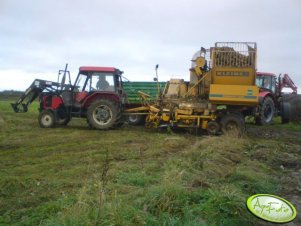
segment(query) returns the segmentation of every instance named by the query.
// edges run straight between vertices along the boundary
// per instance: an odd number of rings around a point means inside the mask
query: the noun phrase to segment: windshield
[[[77,81],[75,85],[75,91],[83,91],[85,90],[85,86],[87,81],[87,75],[83,74],[80,74]]]
[[[88,74],[80,74],[77,81],[75,86],[75,90],[80,92],[85,91],[89,92],[94,91],[115,91],[115,87],[114,74],[110,73],[98,72],[93,72],[93,73],[86,75]]]
[[[104,91],[115,91],[114,80],[114,75],[110,73],[105,73],[95,72],[91,77],[91,89],[95,90]]]
[[[260,87],[261,88],[269,89],[270,90],[274,92],[275,92],[275,84],[274,84],[275,82],[272,76],[257,76],[256,79],[256,85]]]

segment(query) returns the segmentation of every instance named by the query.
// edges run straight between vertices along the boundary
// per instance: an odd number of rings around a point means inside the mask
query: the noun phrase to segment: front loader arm
[[[57,91],[58,88],[60,84],[55,82],[47,81],[45,80],[35,79],[31,85],[30,86],[15,103],[11,103],[11,105],[13,109],[16,113],[24,113],[28,111],[28,107],[42,92],[46,89],[50,91]]]
[[[293,92],[291,93],[297,94],[298,88],[288,74],[284,74],[282,78],[278,79],[280,80],[280,92],[282,92],[282,89],[285,88],[290,88]]]

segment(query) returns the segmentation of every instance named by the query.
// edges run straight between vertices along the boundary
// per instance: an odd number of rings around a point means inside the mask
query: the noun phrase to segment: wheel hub
[[[230,122],[226,125],[226,129],[230,131],[236,129],[238,129],[238,125],[234,122]]]
[[[108,106],[104,105],[101,105],[95,109],[93,113],[93,117],[95,121],[96,122],[101,125],[103,125],[107,124],[111,121],[112,117],[112,113],[111,110]]]
[[[268,105],[264,110],[264,116],[266,120],[266,121],[270,121],[272,116],[273,116],[273,114],[272,107]]]
[[[51,125],[52,121],[51,117],[48,115],[44,115],[46,116],[42,117],[41,122],[42,120],[43,125],[47,126]]]

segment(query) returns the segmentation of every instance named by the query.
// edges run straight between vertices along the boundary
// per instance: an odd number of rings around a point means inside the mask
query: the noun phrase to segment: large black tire
[[[113,128],[119,124],[120,114],[120,108],[113,102],[109,100],[105,99],[98,99],[93,102],[88,108],[87,113],[87,117],[89,125],[93,128],[101,130],[104,130]]]
[[[220,124],[218,122],[214,121],[210,121],[209,123],[208,121],[207,127],[207,131],[209,135],[217,135],[220,131],[221,127],[220,129]]]
[[[291,106],[289,102],[282,102],[281,107],[281,122],[282,124],[289,123],[291,115]]]
[[[145,115],[129,115],[128,114],[127,119],[128,124],[133,125],[141,125],[145,123]]]
[[[255,119],[256,124],[261,125],[268,125],[272,123],[275,113],[275,105],[273,99],[270,97],[265,97],[263,101],[259,107],[259,114]]]
[[[124,123],[126,120],[125,116],[123,115],[121,109],[119,109],[119,111],[117,115],[116,123],[114,124],[114,128],[118,128],[124,125]]]
[[[70,116],[64,108],[60,108],[57,112],[56,114],[57,118],[57,122],[55,122],[59,125],[64,125],[64,126],[68,124],[70,122],[71,118]]]
[[[71,118],[68,116],[64,117],[66,118],[62,118],[57,121],[57,124],[60,125],[64,126],[68,125],[69,121],[70,123]]]
[[[51,128],[55,127],[56,123],[55,121],[55,117],[52,111],[48,110],[45,110],[41,111],[38,118],[39,124],[41,128]]]
[[[231,114],[224,115],[221,119],[220,124],[221,122],[221,129],[224,134],[231,134],[240,136],[245,130],[245,124],[244,119],[240,114],[230,113]]]

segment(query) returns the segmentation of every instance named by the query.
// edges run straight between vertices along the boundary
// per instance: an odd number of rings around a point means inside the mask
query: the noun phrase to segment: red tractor
[[[72,117],[79,117],[86,118],[89,125],[93,128],[102,130],[117,127],[123,124],[123,119],[122,114],[126,99],[126,95],[123,89],[122,80],[121,76],[123,72],[113,67],[80,67],[78,75],[73,86],[71,84],[70,73],[67,69],[67,64],[65,70],[60,70],[58,80],[60,81],[60,76],[63,72],[61,82],[54,82],[36,79],[20,98],[16,102],[11,104],[15,112],[27,112],[29,106],[38,96],[40,104],[39,112],[40,112],[38,120],[41,127],[48,128],[58,125],[67,125]],[[69,83],[66,85],[66,78],[69,78]]]
[[[255,118],[256,124],[262,125],[266,125],[272,123],[273,117],[278,115],[281,116],[282,123],[287,123],[291,119],[295,118],[300,113],[292,108],[292,103],[299,105],[301,104],[300,96],[297,93],[297,87],[291,79],[287,74],[277,76],[275,74],[271,73],[257,72],[256,84],[260,87],[260,104],[255,113]],[[287,94],[283,92],[283,88],[290,88],[293,92]]]

